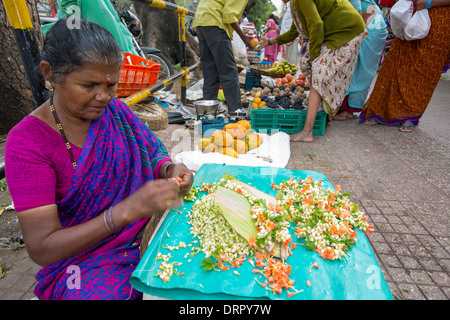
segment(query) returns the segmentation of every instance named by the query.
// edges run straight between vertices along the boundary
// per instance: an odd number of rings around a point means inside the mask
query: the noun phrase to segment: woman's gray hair
[[[42,59],[48,62],[52,68],[52,80],[59,82],[64,81],[64,76],[87,63],[97,63],[109,65],[121,64],[123,57],[122,52],[117,42],[111,33],[100,25],[81,18],[79,23],[76,28],[68,25],[66,18],[59,20],[51,27],[46,36],[42,52]]]

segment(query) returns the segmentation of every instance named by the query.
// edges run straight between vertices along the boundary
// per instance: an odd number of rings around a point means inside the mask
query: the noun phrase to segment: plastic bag
[[[395,3],[390,12],[390,22],[394,35],[400,39],[405,40],[405,36],[404,29],[407,24],[412,17],[414,9],[412,1],[408,0],[400,0]]]
[[[409,41],[414,40],[422,39],[427,36],[431,26],[431,21],[427,9],[423,9],[415,12],[410,20],[404,29],[405,35],[405,39]]]
[[[247,49],[245,44],[238,34],[234,31],[233,34],[232,46],[233,48],[233,53],[235,57],[237,63],[242,63],[240,62],[247,59]]]

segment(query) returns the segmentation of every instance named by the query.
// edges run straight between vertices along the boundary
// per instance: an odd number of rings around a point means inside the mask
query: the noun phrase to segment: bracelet
[[[111,223],[113,227],[115,232],[117,232],[117,229],[115,225],[114,224],[112,217],[112,212],[111,214],[112,207],[110,207],[109,210],[109,218]]]
[[[166,165],[163,169],[162,176],[165,178],[169,178],[167,175],[167,170],[169,166],[173,164],[174,163],[168,162],[170,163]]]
[[[271,38],[268,38],[268,44],[271,45]]]
[[[111,234],[112,232],[113,234],[113,232],[107,222],[106,217],[106,209],[103,214],[104,222]]]
[[[426,7],[427,9],[431,9],[432,7],[431,2],[432,4],[432,0],[427,0],[426,3]]]

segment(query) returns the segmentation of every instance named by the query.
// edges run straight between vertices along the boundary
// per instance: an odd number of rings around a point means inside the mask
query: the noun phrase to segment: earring
[[[50,82],[51,81],[46,80],[45,83],[45,88],[50,91],[53,91],[54,90]]]

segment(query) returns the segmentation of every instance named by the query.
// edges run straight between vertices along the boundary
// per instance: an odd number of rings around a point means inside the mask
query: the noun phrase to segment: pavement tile
[[[402,264],[397,256],[388,254],[379,254],[380,259],[382,263],[388,267],[402,267]],[[402,260],[403,262],[403,259]]]
[[[0,290],[6,290],[10,289],[18,282],[22,279],[22,275],[20,274],[15,274],[11,272],[9,273],[8,273],[1,279],[0,284]]]
[[[398,289],[395,291],[394,295],[396,295],[399,299],[400,300],[426,300],[426,298],[422,291],[420,290],[418,286],[412,284],[408,284],[402,283],[398,285]]]
[[[438,287],[436,286],[432,286],[420,285],[419,287],[422,292],[427,300],[446,300],[447,298],[443,291]]]
[[[443,291],[445,295],[447,300],[450,299],[450,287],[443,287],[442,290]]]
[[[421,264],[419,262],[415,257],[409,256],[400,256],[399,259],[405,269],[419,269],[421,268]]]
[[[422,266],[424,270],[431,271],[438,271],[447,272],[447,271],[440,261],[433,258],[420,258],[419,261],[420,265]]]
[[[445,272],[441,272],[433,271],[434,272],[429,272],[429,273],[431,277],[437,285],[445,287],[450,287],[450,278],[449,274]]]

